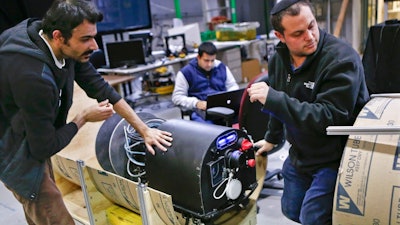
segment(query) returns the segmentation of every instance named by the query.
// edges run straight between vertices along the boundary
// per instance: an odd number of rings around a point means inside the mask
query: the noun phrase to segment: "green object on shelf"
[[[216,33],[215,31],[207,30],[208,31],[201,32],[201,41],[203,42],[211,40],[215,40],[216,38]]]
[[[180,0],[174,0],[175,8],[176,19],[177,18],[182,19],[180,4]]]
[[[236,0],[231,0],[230,5],[231,3],[231,17],[232,23],[236,23],[237,22],[236,9]]]
[[[256,22],[249,22],[235,23],[228,24],[230,23],[220,24],[216,25],[215,31],[216,33],[216,37],[217,41],[230,41],[247,40],[251,40],[256,39],[256,30],[259,26],[259,22],[255,21]]]

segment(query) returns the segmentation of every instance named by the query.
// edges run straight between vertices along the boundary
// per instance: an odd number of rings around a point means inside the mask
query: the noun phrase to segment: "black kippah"
[[[275,4],[270,13],[272,15],[274,15],[286,9],[296,3],[300,1],[301,0],[281,0],[279,3]]]

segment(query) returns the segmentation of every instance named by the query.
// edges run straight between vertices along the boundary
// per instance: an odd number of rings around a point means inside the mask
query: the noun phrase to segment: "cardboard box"
[[[250,81],[255,77],[261,73],[261,67],[260,63],[258,59],[247,59],[249,60],[242,61],[242,78],[244,79],[241,81],[246,83]]]
[[[392,135],[350,135],[345,149],[338,175],[334,199],[333,218],[333,224],[347,225],[374,224],[379,225],[400,224],[400,160],[399,136],[398,134]],[[400,98],[393,98],[375,97],[369,101],[360,113],[354,125],[355,127],[368,126],[398,126],[400,122],[399,106],[400,104]]]

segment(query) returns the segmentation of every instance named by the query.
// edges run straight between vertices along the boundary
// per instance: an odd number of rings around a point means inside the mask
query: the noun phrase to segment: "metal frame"
[[[90,199],[85,181],[83,167],[84,169],[85,165],[84,161],[78,159],[77,164],[79,177],[81,185],[81,187],[86,205],[90,225],[96,225],[95,220],[93,216],[93,213],[89,199]],[[139,178],[139,183],[137,188],[140,205],[140,210],[142,222],[143,225],[149,225],[148,215],[146,210],[146,206],[144,196],[144,192],[148,190],[146,184],[142,183],[140,179]]]

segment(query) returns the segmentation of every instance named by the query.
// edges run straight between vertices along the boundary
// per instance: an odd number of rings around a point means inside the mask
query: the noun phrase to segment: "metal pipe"
[[[360,127],[348,126],[330,126],[326,128],[327,134],[328,135],[387,135],[400,134],[400,126],[364,126]]]
[[[89,220],[90,225],[95,225],[95,221],[93,216],[93,212],[91,208],[90,199],[85,181],[83,170],[84,166],[84,161],[80,160],[78,160],[77,163],[78,171],[81,187],[84,197],[88,214]]]
[[[146,185],[139,180],[139,182],[137,186],[138,195],[140,204],[140,212],[142,220],[142,224],[144,225],[148,225],[149,224],[147,212],[146,207],[144,192],[148,190],[145,189],[147,189]]]
[[[400,93],[382,93],[378,94],[371,94],[370,98],[371,96],[371,98],[378,97],[383,97],[396,98],[400,98]]]

